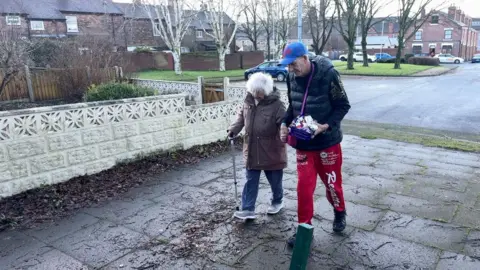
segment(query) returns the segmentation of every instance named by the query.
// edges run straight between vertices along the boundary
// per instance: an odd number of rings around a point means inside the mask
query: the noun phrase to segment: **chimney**
[[[453,20],[460,21],[461,17],[461,15],[462,11],[460,9],[456,9],[455,15],[455,19]]]
[[[426,12],[425,8],[422,8],[421,13],[421,18],[425,18],[426,14]]]
[[[455,17],[456,7],[457,6],[453,5],[449,7],[448,10],[448,18],[450,19],[454,19]]]
[[[460,16],[460,22],[465,23],[465,14],[463,11]]]
[[[388,25],[387,24],[388,28],[388,33],[390,37],[392,35],[395,34],[394,31],[394,26],[395,22],[393,21],[387,21]]]

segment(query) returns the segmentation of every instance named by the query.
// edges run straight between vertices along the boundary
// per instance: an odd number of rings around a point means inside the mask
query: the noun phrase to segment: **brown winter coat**
[[[278,92],[275,88],[272,93],[267,96],[256,105],[253,97],[249,92],[244,101],[243,108],[238,112],[236,121],[228,129],[236,135],[245,127],[245,131],[243,151],[246,168],[252,170],[279,170],[284,169],[287,165],[286,145],[280,139],[280,126],[285,113],[285,107],[281,100]]]

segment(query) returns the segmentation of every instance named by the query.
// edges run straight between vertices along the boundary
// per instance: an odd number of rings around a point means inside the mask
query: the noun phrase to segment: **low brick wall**
[[[174,64],[173,57],[171,54],[162,52],[142,53],[124,52],[116,64],[123,67],[125,73],[134,72],[151,69],[168,70],[174,70]],[[199,53],[190,53],[182,54],[182,70],[186,71],[191,70],[199,71],[210,70],[219,70],[219,61],[218,56],[214,53],[201,52]],[[227,70],[246,69],[256,66],[264,61],[264,57],[263,52],[258,51],[256,52],[238,52],[226,55],[225,62],[226,68]]]
[[[241,101],[222,102],[196,106],[185,106],[185,95],[170,95],[134,99],[38,108],[0,113],[0,198],[10,196],[24,191],[42,186],[66,181],[74,177],[87,174],[93,174],[112,167],[119,161],[132,158],[139,154],[179,148],[185,149],[197,145],[211,143],[225,138],[225,131],[232,120]]]

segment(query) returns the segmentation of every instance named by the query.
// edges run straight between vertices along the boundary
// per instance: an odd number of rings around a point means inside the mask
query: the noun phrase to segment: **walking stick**
[[[234,183],[235,197],[236,211],[239,211],[240,209],[238,201],[237,183],[236,170],[236,165],[235,150],[235,146],[234,137],[230,137],[232,138],[229,138],[231,146],[231,150],[233,165],[233,173]]]

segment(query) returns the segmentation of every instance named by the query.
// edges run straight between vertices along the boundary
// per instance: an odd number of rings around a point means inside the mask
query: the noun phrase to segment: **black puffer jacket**
[[[314,139],[307,141],[298,140],[295,148],[299,150],[313,151],[326,149],[341,142],[343,138],[341,127],[341,122],[349,110],[350,105],[338,72],[334,69],[333,65],[329,59],[321,56],[318,56],[310,61],[315,65],[315,69],[309,90],[305,110],[305,115],[310,115],[321,124],[328,124],[329,128],[325,133],[317,135]],[[288,98],[290,104],[285,115],[284,122],[289,126],[293,119],[300,114],[306,87],[309,76],[303,77],[296,77],[292,72],[287,76]]]

